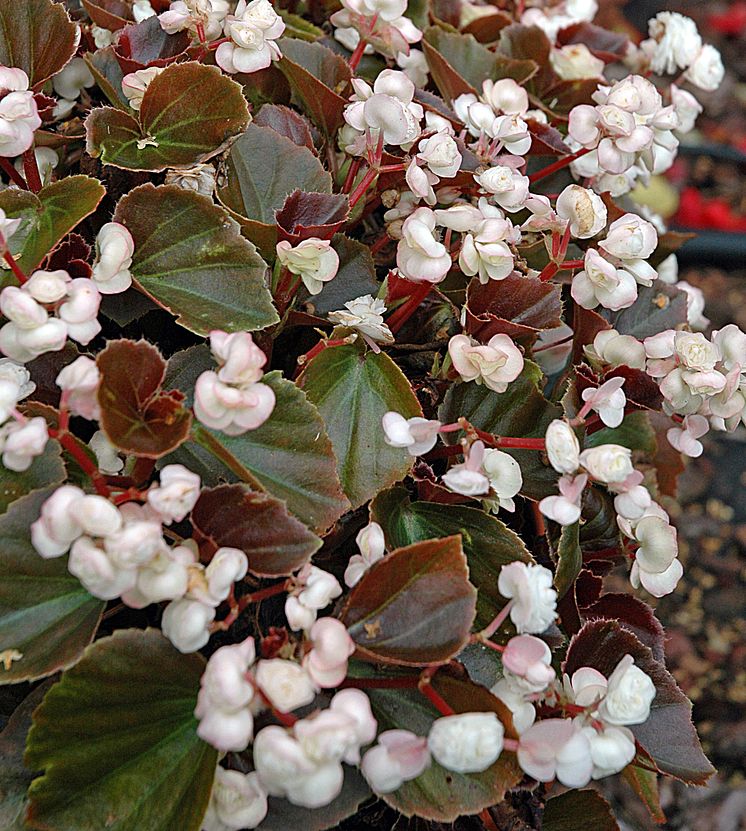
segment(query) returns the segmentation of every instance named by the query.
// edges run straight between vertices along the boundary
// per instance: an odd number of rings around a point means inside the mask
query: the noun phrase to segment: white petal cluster
[[[315,295],[320,293],[325,283],[331,280],[336,276],[339,266],[339,257],[329,241],[316,238],[309,238],[293,246],[288,241],[282,241],[276,244],[277,257],[280,263],[293,274],[301,277],[303,283],[310,294]]]
[[[98,234],[96,240],[96,260],[93,267],[92,279],[101,294],[108,295],[122,292],[129,288],[132,283],[132,276],[130,269],[134,252],[134,241],[128,229],[120,223],[111,222],[104,224]]]
[[[217,372],[211,370],[201,373],[195,385],[194,411],[198,420],[206,426],[233,436],[258,428],[270,417],[275,405],[275,395],[271,387],[261,382],[262,368],[266,362],[266,355],[254,344],[251,334],[243,332],[229,334],[219,330],[213,330],[210,334],[211,350],[220,367]]]
[[[29,90],[29,80],[27,75],[22,69],[0,66],[0,157],[17,157],[33,146],[34,132],[42,125],[33,91]]]
[[[241,829],[254,829],[262,822],[268,812],[267,795],[260,783],[256,772],[245,774],[235,770],[228,770],[217,766],[210,799],[205,816],[202,821],[202,831],[241,831]]]
[[[174,34],[181,31],[189,31],[193,36],[197,36],[198,26],[202,27],[205,39],[209,41],[219,37],[222,31],[224,22],[230,8],[229,0],[174,0],[170,5],[169,10],[159,15],[159,21],[163,30],[169,34]]]
[[[440,765],[448,770],[460,773],[477,773],[487,770],[499,757],[503,749],[504,727],[496,714],[492,712],[470,712],[442,717],[435,720],[430,729],[427,742],[431,754]]]
[[[510,78],[493,82],[488,80],[483,83],[482,94],[479,98],[471,93],[459,95],[453,103],[454,110],[466,126],[470,134],[476,138],[483,136],[494,141],[494,152],[504,150],[515,156],[523,156],[529,151],[532,141],[527,125],[523,118],[529,108],[527,91]]]
[[[439,421],[425,419],[421,417],[414,417],[406,419],[399,413],[389,411],[382,417],[382,424],[385,442],[393,447],[402,448],[407,448],[409,454],[416,457],[426,454],[435,446],[440,429],[442,425]]]
[[[335,324],[355,329],[365,337],[375,342],[388,344],[394,342],[394,337],[389,328],[384,321],[383,314],[387,311],[383,300],[375,299],[370,295],[365,295],[344,303],[345,310],[335,311],[328,313],[328,319]]]
[[[463,381],[473,381],[499,393],[505,392],[509,384],[521,375],[524,365],[523,355],[508,335],[498,334],[490,338],[487,344],[481,345],[466,335],[455,335],[450,339],[448,349],[453,365]]]
[[[140,111],[145,93],[154,79],[165,70],[160,67],[148,67],[128,74],[123,77],[121,83],[122,91],[126,97],[130,105],[136,111]]]
[[[269,67],[273,61],[278,60],[283,56],[276,41],[285,32],[285,24],[281,17],[277,14],[269,0],[239,0],[233,14],[226,14],[223,25],[224,33],[229,41],[220,44],[215,52],[215,59],[219,67],[229,74],[240,73],[249,74]]]
[[[511,600],[510,617],[520,634],[541,634],[554,622],[556,615],[557,594],[553,587],[552,571],[542,566],[515,561],[501,567],[498,579],[498,589],[501,595]]]
[[[346,585],[351,588],[357,584],[365,573],[378,561],[385,556],[385,542],[383,530],[377,522],[372,521],[359,531],[356,537],[356,543],[360,553],[351,556],[344,573],[344,580]]]
[[[285,605],[285,612],[291,630],[310,630],[316,620],[317,612],[329,605],[333,599],[341,595],[342,589],[337,580],[333,575],[309,563],[302,568],[294,578],[294,585],[288,595]]]
[[[361,771],[371,788],[378,794],[390,793],[398,789],[404,782],[417,778],[429,767],[431,760],[427,739],[406,730],[394,729],[379,734],[377,745],[367,751],[361,760]]]

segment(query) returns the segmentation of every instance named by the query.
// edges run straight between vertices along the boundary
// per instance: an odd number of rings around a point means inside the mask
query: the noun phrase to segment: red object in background
[[[746,0],[737,0],[737,2],[733,3],[727,11],[717,14],[712,14],[707,17],[708,25],[721,34],[733,36],[740,36],[746,29]]]
[[[674,219],[675,223],[683,227],[701,230],[715,230],[733,232],[746,232],[746,218],[734,212],[730,205],[724,199],[705,199],[696,187],[688,187],[683,189],[681,193],[679,209]]]

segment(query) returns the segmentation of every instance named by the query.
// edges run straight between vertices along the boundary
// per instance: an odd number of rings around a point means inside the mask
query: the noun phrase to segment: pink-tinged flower
[[[29,278],[22,288],[41,304],[56,303],[67,295],[71,279],[67,271],[61,270],[50,271],[36,270]]]
[[[430,729],[427,742],[430,753],[440,765],[448,770],[460,773],[477,773],[487,770],[499,757],[503,749],[504,729],[502,723],[494,712],[469,712],[443,717],[435,720]]]
[[[485,80],[482,86],[482,100],[493,108],[496,112],[511,115],[524,115],[529,107],[528,92],[514,80],[509,78],[505,78],[497,81]]]
[[[97,258],[93,267],[92,278],[100,293],[105,295],[119,293],[129,288],[132,283],[132,276],[129,270],[134,252],[134,240],[127,228],[119,223],[111,222],[101,227],[96,239]]]
[[[122,91],[128,100],[130,105],[134,110],[139,111],[141,107],[144,95],[152,81],[165,70],[164,68],[152,66],[130,73],[124,76],[121,83]]]
[[[49,437],[46,421],[41,417],[36,417],[23,422],[10,422],[0,428],[0,450],[4,467],[15,472],[22,472],[28,469],[35,458],[43,453]]]
[[[675,12],[665,11],[659,13],[648,22],[648,30],[654,46],[651,61],[651,69],[656,75],[673,74],[679,69],[686,69],[694,62],[702,47],[702,41],[695,22],[690,18]]]
[[[169,10],[159,15],[159,22],[163,30],[169,34],[174,34],[188,29],[193,36],[197,36],[197,27],[201,22],[206,40],[210,41],[219,37],[223,27],[223,23],[229,10],[229,3],[225,0],[181,0],[171,2]]]
[[[436,176],[444,178],[453,178],[459,171],[462,161],[462,156],[453,137],[444,132],[439,132],[434,135],[420,141],[417,159],[426,165]]]
[[[239,829],[254,829],[265,819],[268,810],[267,797],[256,772],[245,774],[235,770],[227,770],[217,766],[209,803],[202,824],[203,831],[239,831]]]
[[[525,692],[514,678],[508,674],[503,676],[491,689],[491,693],[503,702],[511,712],[514,730],[519,735],[526,731],[536,720],[536,712],[535,707],[527,697]]]
[[[606,238],[599,243],[599,247],[612,256],[624,260],[646,259],[652,255],[658,243],[658,235],[654,225],[635,214],[626,214],[611,224]]]
[[[423,455],[431,450],[435,445],[441,425],[439,421],[415,417],[406,419],[398,413],[391,411],[383,415],[382,424],[386,443],[393,447],[406,447],[410,455],[415,456]]]
[[[656,695],[656,688],[650,677],[642,670],[634,664],[634,658],[630,655],[625,655],[620,661],[609,678],[607,692],[599,707],[599,715],[607,723],[617,725],[632,725],[644,723],[650,715],[650,707]]]
[[[420,134],[420,123],[423,116],[423,107],[414,100],[415,86],[405,73],[394,70],[387,69],[380,72],[372,88],[366,82],[359,79],[353,79],[352,84],[355,92],[344,112],[345,121],[358,133],[361,140],[365,132],[369,133],[371,140],[376,141],[381,134],[385,144],[402,146],[412,144]],[[365,142],[362,142],[358,153],[365,147]]]
[[[459,266],[466,276],[477,276],[482,284],[488,283],[490,279],[497,280],[504,279],[513,272],[515,263],[514,255],[508,243],[515,241],[517,229],[507,220],[496,218],[488,218],[481,221],[472,232],[465,235],[459,255]]]
[[[100,381],[100,374],[96,365],[95,361],[85,356],[81,356],[61,370],[56,379],[56,383],[65,394],[65,400],[71,413],[90,420],[98,419],[100,415],[100,407],[98,403],[97,394]]]
[[[502,660],[504,668],[517,677],[525,684],[528,692],[538,692],[544,690],[555,679],[555,672],[551,665],[551,651],[545,642],[531,635],[520,635],[510,639],[506,645],[502,655]]]
[[[348,660],[355,650],[355,645],[344,624],[334,618],[328,617],[316,621],[311,628],[309,634],[313,649],[304,658],[303,666],[314,682],[321,688],[329,688],[339,686],[347,675]]]
[[[622,388],[625,379],[621,377],[613,377],[597,388],[585,388],[581,394],[582,400],[598,413],[603,423],[608,427],[617,428],[623,421],[626,402],[626,396]]]
[[[703,452],[703,446],[699,439],[709,431],[709,422],[705,417],[698,415],[687,415],[683,422],[683,428],[674,427],[667,431],[667,437],[670,444],[677,450],[685,455],[694,458],[699,457]]]
[[[529,195],[529,178],[517,172],[515,168],[507,165],[497,165],[486,169],[483,173],[474,175],[474,179],[484,191],[491,195],[494,202],[507,211],[514,212],[522,209]]]
[[[225,35],[231,40],[218,46],[215,55],[217,64],[227,73],[252,73],[269,67],[272,62],[280,59],[282,55],[279,47],[274,41],[282,35],[286,25],[268,0],[239,0],[234,14],[225,16],[224,29]]]
[[[614,311],[631,306],[637,298],[637,283],[633,275],[622,268],[618,269],[593,248],[587,250],[584,261],[584,269],[576,274],[572,282],[571,293],[574,300],[586,309],[593,309],[599,304]]]
[[[608,682],[605,676],[593,667],[582,667],[575,671],[570,680],[565,675],[565,689],[571,699],[576,705],[587,708],[596,707],[605,695],[608,687]]]
[[[615,510],[620,517],[633,522],[642,518],[652,503],[652,498],[646,487],[642,484],[644,477],[641,471],[635,471],[622,482],[615,484],[609,488],[618,494],[614,500]]]
[[[418,736],[410,731],[397,729],[383,732],[378,737],[378,744],[366,752],[361,761],[361,771],[371,788],[378,794],[390,793],[396,790],[406,781],[417,778],[429,767],[431,760],[426,738]]]
[[[288,596],[285,605],[285,611],[291,630],[310,630],[316,618],[318,611],[329,605],[333,599],[341,595],[342,589],[336,578],[331,574],[308,563],[298,573],[295,578],[295,587]]]
[[[605,484],[623,483],[633,472],[630,449],[617,444],[605,444],[582,451],[580,455],[580,463],[594,479]]]
[[[501,567],[498,579],[498,589],[501,595],[512,600],[510,617],[519,633],[539,634],[543,632],[555,621],[557,594],[552,585],[552,572],[542,566],[515,561]]]
[[[582,495],[589,478],[584,473],[574,477],[565,475],[560,478],[558,484],[560,495],[551,495],[542,499],[539,504],[539,509],[545,516],[563,526],[571,525],[579,520],[581,515]]]
[[[95,597],[105,600],[112,600],[133,589],[136,583],[137,571],[133,569],[122,569],[115,566],[100,545],[90,537],[84,536],[77,539],[72,545],[68,560],[68,571],[79,579],[84,588]]]
[[[640,341],[630,335],[621,335],[614,329],[601,330],[595,337],[592,346],[585,346],[585,353],[591,359],[607,365],[616,366],[626,365],[632,368],[645,370],[646,361],[645,347]]]
[[[566,474],[575,473],[580,465],[580,445],[574,431],[567,422],[561,419],[555,419],[548,425],[545,435],[546,451],[551,465],[558,472]]]
[[[39,518],[31,524],[31,539],[35,549],[44,559],[59,557],[68,551],[70,546],[83,532],[81,525],[70,511],[71,506],[86,495],[81,489],[72,485],[63,485],[55,490],[53,494],[42,504]]]
[[[320,293],[324,283],[330,281],[336,276],[339,266],[339,257],[337,253],[331,246],[330,241],[316,238],[310,238],[302,241],[295,246],[286,241],[279,242],[276,247],[277,257],[281,264],[293,274],[300,276],[306,288],[310,294],[315,295]]]
[[[344,7],[358,14],[370,17],[377,16],[386,21],[392,21],[402,16],[406,10],[407,6],[407,0],[345,0],[342,4]]]
[[[275,405],[275,394],[270,387],[262,383],[257,383],[241,388],[234,387],[223,383],[214,371],[206,371],[201,374],[196,382],[194,408],[197,419],[206,426],[233,436],[258,428],[270,417]]]
[[[101,295],[92,279],[84,278],[78,278],[72,280],[68,285],[67,296],[64,302],[59,306],[58,313],[59,317],[66,325],[68,337],[83,345],[87,345],[101,330],[101,324],[96,320],[101,301]]]
[[[181,653],[195,652],[207,644],[210,636],[209,627],[215,617],[215,607],[196,600],[181,598],[173,601],[165,608],[161,623],[162,632]],[[243,728],[248,734],[244,747],[248,744],[253,726],[253,720],[249,722],[245,714],[237,714],[231,724],[225,726],[226,741],[236,741],[239,729]]]
[[[560,193],[556,203],[556,212],[558,216],[570,223],[570,233],[573,238],[588,239],[595,236],[605,227],[607,219],[607,209],[602,199],[597,194],[590,190],[576,185],[569,185]]]
[[[720,53],[715,47],[708,44],[703,46],[693,63],[689,67],[684,76],[693,85],[705,91],[715,91],[720,87],[725,75],[725,71]]]
[[[165,524],[182,521],[191,511],[199,498],[201,482],[199,475],[192,472],[180,464],[172,464],[164,467],[160,472],[159,485],[150,488],[147,495],[148,505],[157,512]]]
[[[436,221],[433,211],[425,207],[416,209],[402,224],[402,237],[397,246],[397,266],[403,276],[415,282],[425,282],[438,283],[444,279],[451,267],[451,257],[444,245],[437,239],[435,231]]]
[[[210,334],[210,343],[212,354],[220,365],[218,377],[222,382],[240,386],[254,383],[260,380],[263,374],[262,369],[266,363],[266,356],[254,342],[251,334],[247,332],[236,332],[230,334],[220,330],[212,330]]]
[[[356,537],[356,541],[360,554],[351,556],[344,574],[345,584],[350,588],[356,585],[373,564],[385,556],[385,541],[382,527],[377,523],[372,521],[359,531]]]
[[[484,455],[484,445],[480,440],[472,444],[465,456],[465,462],[454,465],[441,477],[443,482],[451,491],[467,496],[473,496],[488,495],[490,488],[490,481],[483,471],[482,466]]]
[[[593,766],[589,739],[579,726],[570,720],[553,718],[537,722],[520,736],[517,754],[518,763],[524,772],[541,782],[549,782],[556,778],[567,787],[578,788],[587,785],[591,778]]]
[[[13,157],[20,155],[33,145],[35,130],[42,126],[33,92],[29,90],[29,79],[24,71],[16,68],[0,67],[0,139],[0,156]]]
[[[510,382],[514,381],[522,372],[524,364],[523,355],[509,336],[502,334],[492,336],[486,345],[481,345],[466,335],[454,335],[449,342],[449,353],[454,367],[464,382],[473,381],[499,393],[505,392]]]

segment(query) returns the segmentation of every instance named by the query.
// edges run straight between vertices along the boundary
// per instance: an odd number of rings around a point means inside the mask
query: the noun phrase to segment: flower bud
[[[650,677],[642,670],[634,664],[634,658],[630,655],[625,655],[609,677],[607,692],[599,708],[599,715],[605,721],[614,725],[632,725],[644,723],[650,715],[650,707],[656,695],[656,688]]]
[[[129,270],[134,252],[134,240],[127,228],[119,223],[111,222],[103,225],[98,234],[96,240],[97,260],[93,267],[92,278],[101,294],[113,294],[122,292],[129,288],[132,282],[132,276]]]
[[[580,464],[580,445],[575,433],[566,421],[559,419],[554,419],[547,428],[545,438],[546,451],[552,467],[558,472],[566,474],[572,474],[577,470]]]
[[[161,625],[163,633],[180,652],[185,653],[195,652],[207,644],[210,636],[208,625],[215,619],[215,607],[197,601],[183,598],[171,602],[164,610]]]
[[[28,280],[24,285],[23,290],[27,292],[38,302],[42,304],[55,303],[66,296],[71,279],[67,271],[61,270],[51,271],[37,270],[31,274]]]
[[[287,713],[311,703],[315,699],[316,692],[312,679],[302,666],[292,661],[278,658],[258,661],[255,671],[255,678],[258,685],[274,707],[280,711]]]
[[[633,473],[631,458],[631,450],[616,444],[605,444],[580,452],[580,463],[594,479],[605,484],[617,483],[622,482]]]
[[[448,770],[460,773],[477,773],[487,770],[499,757],[503,748],[504,727],[494,712],[473,712],[447,716],[434,720],[428,736],[428,747],[433,756],[440,765]]]
[[[550,718],[537,722],[520,736],[517,758],[521,769],[529,775],[541,782],[549,782],[556,778],[563,784],[571,788],[584,787],[590,780],[593,767],[589,738],[581,728],[568,719]]]
[[[202,826],[205,831],[237,831],[256,828],[265,818],[268,810],[267,797],[256,772],[246,774],[233,770],[226,770],[218,765],[213,784],[210,800]]]
[[[83,535],[72,544],[68,561],[68,568],[71,574],[78,578],[86,590],[95,597],[105,600],[111,600],[134,588],[136,581],[136,571],[132,569],[121,569],[115,566],[110,560],[103,549],[89,537]]]
[[[238,386],[249,385],[261,380],[263,374],[262,369],[266,363],[267,359],[264,353],[253,341],[252,335],[247,332],[238,332],[229,334],[220,330],[212,330],[210,334],[210,344],[212,353],[221,366],[217,374],[221,382]]]
[[[46,310],[35,300],[31,294],[15,286],[9,286],[0,291],[0,312],[20,329],[25,330],[31,330],[43,325],[47,320],[48,316]]]
[[[97,420],[100,415],[100,408],[98,403],[97,394],[100,381],[100,375],[95,361],[85,356],[80,356],[61,370],[57,376],[56,383],[65,394],[65,399],[68,409],[75,415],[91,420]]]
[[[34,417],[23,423],[11,423],[2,428],[6,435],[0,437],[0,445],[2,449],[2,463],[7,469],[17,472],[23,472],[30,467],[35,457],[39,456],[44,452],[49,436],[45,419],[41,417]]]
[[[544,641],[530,635],[520,635],[509,640],[502,655],[503,667],[526,683],[530,692],[538,692],[545,689],[555,679],[555,672],[551,665],[551,651]]]
[[[415,417],[406,419],[398,413],[390,411],[383,416],[382,423],[386,443],[393,447],[406,447],[411,456],[420,456],[430,451],[435,445],[441,425],[439,421]]]
[[[39,518],[31,526],[31,536],[32,542],[38,553],[45,558],[57,557],[67,552],[72,542],[84,532],[80,524],[69,511],[73,504],[83,498],[85,494],[80,488],[70,485],[64,485],[56,489],[42,505]]]
[[[601,198],[591,190],[583,188],[577,185],[570,185],[564,189],[557,199],[556,210],[557,215],[570,223],[570,233],[573,238],[588,239],[596,235],[605,227],[607,219],[607,209]]]
[[[430,755],[427,744],[427,739],[420,737],[408,730],[387,730],[378,736],[378,744],[366,752],[361,762],[361,771],[371,788],[378,794],[390,793],[396,790],[406,781],[416,778],[424,772],[430,764]]]
[[[510,617],[519,633],[542,633],[555,620],[557,595],[552,585],[552,573],[545,567],[538,565],[529,565],[520,561],[516,561],[502,566],[498,578],[498,590],[503,597],[512,599]]]
[[[147,499],[148,503],[160,516],[164,524],[169,524],[182,521],[191,511],[199,498],[201,483],[200,477],[180,464],[172,464],[164,467],[160,472],[160,484],[148,490]]]

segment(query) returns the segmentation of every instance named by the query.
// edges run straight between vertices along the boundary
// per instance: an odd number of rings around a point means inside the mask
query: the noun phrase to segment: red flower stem
[[[437,432],[444,433],[456,432],[464,429],[462,423],[458,422],[442,425]]]
[[[392,172],[398,172],[406,170],[406,165],[403,163],[397,163],[399,164],[386,165],[379,167],[379,173]]]
[[[490,814],[488,809],[486,808],[480,812],[479,816],[483,824],[488,831],[499,831],[499,830],[494,820]]]
[[[23,190],[29,190],[29,186],[23,177],[18,172],[10,161],[5,157],[0,157],[0,167],[8,176],[13,183]]]
[[[29,187],[34,193],[38,193],[42,188],[42,183],[33,146],[23,153],[23,164],[25,176]]]
[[[508,616],[513,604],[513,600],[510,600],[500,611],[495,617],[491,623],[477,635],[478,637],[483,643],[493,636]]]
[[[539,505],[535,502],[530,502],[533,514],[536,531],[538,537],[546,537],[546,526],[543,515],[539,509]]]
[[[533,183],[549,176],[568,166],[574,161],[592,151],[590,149],[585,148],[552,164],[536,172],[529,176],[530,183]]]
[[[547,350],[552,348],[557,347],[566,343],[573,340],[574,336],[574,333],[572,334],[552,343],[547,343],[533,349],[533,354]]]
[[[112,500],[113,504],[118,505],[133,501],[145,501],[147,497],[145,492],[139,490],[138,488],[132,487],[121,493],[116,495]]]
[[[3,258],[10,268],[20,284],[23,285],[28,279],[27,277],[20,267],[11,253],[6,247],[3,253]]]
[[[371,245],[370,250],[371,255],[374,256],[378,254],[390,242],[390,238],[386,232],[384,231],[375,242]]]
[[[431,682],[432,676],[437,669],[437,667],[433,670],[425,670],[422,674],[417,685],[419,690],[435,707],[442,716],[447,716],[454,715],[455,711],[442,697],[433,687]]]
[[[568,260],[561,264],[560,270],[568,270],[576,268],[583,268],[585,264],[583,259],[577,259],[575,260]]]
[[[371,166],[365,173],[362,179],[350,195],[349,199],[350,207],[354,207],[363,196],[378,175],[378,171]]]
[[[487,638],[483,637],[482,633],[476,633],[471,638],[472,642],[480,644],[497,652],[501,653],[505,651],[505,646],[495,643]]]
[[[351,55],[348,62],[353,75],[357,68],[364,53],[365,48],[367,44],[367,40],[365,38],[361,37],[357,45]]]
[[[204,26],[200,20],[196,25],[197,34],[200,44],[205,45],[206,40]]]
[[[351,161],[342,189],[342,193],[349,193],[362,164],[362,158],[356,158]]]
[[[433,286],[429,281],[417,284],[408,298],[400,307],[396,309],[388,319],[387,324],[392,333],[396,334],[429,294]]]
[[[541,282],[546,282],[553,278],[560,268],[556,262],[550,261],[543,269],[538,276]]]
[[[72,456],[83,471],[90,479],[97,493],[107,498],[111,497],[111,490],[107,484],[103,476],[98,469],[85,452],[74,435],[69,432],[52,428],[48,430],[50,438],[56,438],[64,449]]]
[[[517,752],[519,746],[519,742],[514,739],[506,737],[503,741],[503,748],[511,752]]]
[[[326,349],[332,347],[343,345],[349,345],[351,342],[350,337],[338,339],[322,339],[304,355],[299,356],[297,360],[298,368],[294,376],[294,380],[299,376],[305,366],[318,355]]]
[[[480,439],[490,446],[530,450],[545,450],[545,438],[528,438],[497,436],[469,425],[471,429],[476,435]]]
[[[239,599],[238,604],[239,610],[243,611],[247,606],[280,594],[287,591],[288,587],[288,581],[286,580],[244,596]]]
[[[231,42],[231,38],[225,37],[218,40],[214,41],[207,45],[208,51],[212,51],[217,49],[221,45],[225,43]]]

